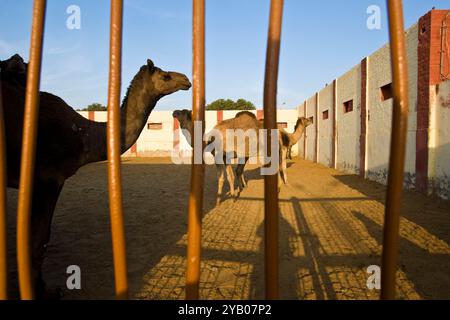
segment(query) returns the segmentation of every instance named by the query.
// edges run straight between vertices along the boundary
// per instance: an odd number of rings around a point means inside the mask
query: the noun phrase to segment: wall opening
[[[151,122],[147,124],[147,129],[150,130],[160,130],[164,127],[163,126],[161,122],[155,123],[157,122]]]
[[[312,116],[308,118],[310,120],[311,124],[314,124],[314,117]]]
[[[343,103],[343,109],[344,113],[352,112],[353,110],[353,100],[350,100]]]
[[[385,85],[381,87],[380,88],[380,95],[381,101],[384,101],[392,98],[393,97],[392,92],[392,84],[390,83]]]
[[[327,120],[329,117],[329,112],[330,111],[326,110],[322,112],[322,116],[323,120]]]

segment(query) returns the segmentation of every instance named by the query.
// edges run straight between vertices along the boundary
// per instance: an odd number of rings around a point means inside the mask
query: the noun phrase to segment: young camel
[[[230,192],[231,196],[237,196],[237,191],[234,187],[234,180],[235,178],[230,160],[238,157],[235,142],[231,149],[227,149],[226,136],[226,129],[232,129],[236,130],[239,129],[245,132],[248,130],[254,130],[257,139],[258,135],[259,124],[253,113],[247,111],[243,111],[236,114],[234,118],[221,121],[213,128],[220,133],[222,138],[223,160],[221,164],[216,161],[217,176],[218,180],[217,204],[221,203],[222,193],[225,177],[225,175],[229,184]],[[192,146],[191,138],[193,135],[193,131],[192,114],[190,110],[184,109],[182,110],[175,110],[172,115],[178,120],[188,143]],[[246,137],[245,144],[245,150],[242,158],[238,159],[238,162],[246,162],[251,155],[249,148],[249,141]],[[208,141],[208,145],[214,141],[214,136]],[[215,156],[215,151],[214,149],[210,152]],[[244,165],[238,163],[238,167]]]
[[[79,168],[89,163],[107,160],[106,123],[91,121],[83,117],[60,98],[47,92],[39,92],[39,105],[38,128],[31,216],[31,246],[32,280],[36,298],[60,298],[60,290],[46,290],[42,275],[42,266],[46,246],[50,238],[52,218],[57,201],[66,179],[75,174]],[[147,64],[142,66],[131,82],[121,108],[121,152],[123,153],[135,143],[144,127],[151,112],[160,98],[180,90],[188,90],[191,85],[187,77],[180,73],[164,71],[154,66],[152,60],[147,60]],[[1,83],[6,139],[8,187],[18,188],[20,167],[25,98],[26,74],[27,65],[18,54],[0,63],[1,71]]]

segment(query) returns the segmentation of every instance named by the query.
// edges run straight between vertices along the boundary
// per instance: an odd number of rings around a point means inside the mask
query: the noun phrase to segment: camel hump
[[[241,116],[246,115],[251,117],[255,119],[256,119],[256,115],[254,113],[247,111],[242,111],[238,112],[235,116],[235,118],[237,118]]]
[[[8,59],[3,61],[0,61],[1,72],[7,72],[22,73],[26,73],[26,64],[21,56],[17,54],[15,54]]]

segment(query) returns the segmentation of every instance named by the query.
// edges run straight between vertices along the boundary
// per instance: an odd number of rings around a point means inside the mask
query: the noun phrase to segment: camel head
[[[299,117],[294,128],[294,131],[297,130],[298,127],[301,126],[304,128],[312,124],[311,120],[307,118],[303,117]]]
[[[23,58],[20,55],[16,54],[6,60],[0,61],[1,77],[3,80],[7,80],[14,81],[24,87],[26,86],[27,68],[28,64],[24,62]]]
[[[172,115],[175,118],[179,121],[181,129],[185,129],[190,130],[192,125],[192,111],[190,110],[184,109],[182,110],[175,110]]]
[[[147,76],[153,85],[154,91],[158,93],[162,97],[170,94],[175,92],[179,90],[188,90],[191,86],[190,82],[186,75],[180,73],[164,71],[154,65],[152,61],[149,58],[147,61],[147,65],[142,68],[147,68]]]

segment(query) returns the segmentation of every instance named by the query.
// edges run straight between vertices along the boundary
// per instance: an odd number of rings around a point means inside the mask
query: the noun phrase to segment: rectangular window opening
[[[390,83],[385,85],[381,87],[380,88],[380,95],[381,101],[385,101],[392,98],[393,97],[392,92],[392,84]]]
[[[155,123],[157,122],[151,122],[147,124],[147,129],[150,130],[161,130],[163,126],[161,122]]]
[[[353,100],[350,100],[343,103],[343,109],[344,113],[352,112],[353,110]]]
[[[327,120],[329,117],[329,112],[330,111],[326,110],[322,112],[322,116],[323,120]]]

